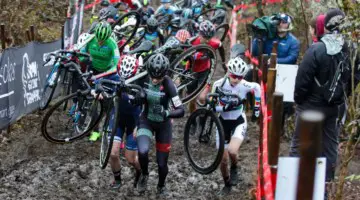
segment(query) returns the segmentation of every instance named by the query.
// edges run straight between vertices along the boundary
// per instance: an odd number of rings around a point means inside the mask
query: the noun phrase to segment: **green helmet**
[[[96,27],[95,34],[96,38],[100,41],[104,41],[108,39],[108,37],[109,39],[112,33],[112,30],[111,25],[107,22],[100,22]]]

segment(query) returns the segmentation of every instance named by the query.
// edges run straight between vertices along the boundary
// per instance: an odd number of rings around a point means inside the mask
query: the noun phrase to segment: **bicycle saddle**
[[[151,50],[153,45],[152,42],[148,41],[149,40],[144,40],[138,47],[131,51],[129,51],[129,54],[135,54],[147,52]]]

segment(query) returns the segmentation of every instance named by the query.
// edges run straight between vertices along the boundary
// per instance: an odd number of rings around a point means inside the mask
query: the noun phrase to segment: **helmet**
[[[107,22],[99,22],[101,23],[97,24],[96,28],[95,33],[96,38],[100,41],[104,41],[108,39],[111,36],[112,32],[111,25]]]
[[[215,27],[209,20],[205,20],[205,21],[201,23],[199,27],[199,31],[202,36],[206,38],[210,38],[214,36],[215,34]]]
[[[182,13],[182,17],[186,19],[191,19],[193,17],[193,13],[192,9],[187,8],[183,10]]]
[[[159,2],[164,3],[171,3],[171,0],[162,0]]]
[[[289,31],[293,29],[292,18],[290,15],[284,13],[280,13],[276,15],[275,18],[276,19],[283,23],[289,24],[288,28],[284,29],[279,29],[278,27],[278,31],[281,32],[285,32]]]
[[[239,56],[245,55],[245,46],[242,44],[236,44],[232,46],[230,52],[230,58],[235,58]]]
[[[77,44],[83,44],[90,35],[89,33],[84,33],[80,35],[77,41]]]
[[[150,77],[155,78],[160,78],[164,77],[169,67],[169,61],[167,57],[160,53],[158,53],[153,55],[147,60],[146,67]]]
[[[156,31],[156,30],[158,27],[158,22],[156,18],[152,17],[148,18],[150,19],[146,19],[148,20],[146,21],[148,30],[152,32]]]
[[[248,66],[247,65],[240,57],[236,57],[229,60],[227,64],[228,70],[231,74],[233,74],[237,76],[245,76],[248,70]]]
[[[110,4],[109,0],[102,0],[100,4],[102,6],[106,7],[110,5]]]
[[[175,37],[181,42],[184,43],[187,39],[191,37],[190,33],[185,29],[182,29],[178,31],[177,32]]]
[[[150,0],[141,0],[141,4],[144,6],[148,6],[150,2]]]
[[[137,59],[132,56],[128,55],[122,55],[119,61],[120,64],[118,66],[117,71],[119,75],[119,76],[125,79],[129,78],[135,75],[136,72],[138,67],[138,63]]]

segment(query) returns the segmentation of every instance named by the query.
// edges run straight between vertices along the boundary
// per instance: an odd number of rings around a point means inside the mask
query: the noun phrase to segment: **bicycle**
[[[82,73],[78,64],[73,62],[64,64],[64,68],[70,68],[76,72],[80,76],[81,82],[81,88],[84,88],[62,98],[50,108],[44,117],[41,126],[41,130],[42,134],[46,140],[53,143],[62,144],[69,143],[82,138],[88,134],[99,122],[104,112],[103,104],[98,104],[92,94],[90,94],[91,90],[91,86],[88,82],[87,78],[91,76],[93,72]],[[65,126],[65,131],[59,131],[58,128],[62,128],[62,126]],[[54,122],[50,121],[53,117],[56,118]],[[70,118],[67,121],[66,118]]]
[[[117,127],[119,123],[119,105],[118,103],[120,98],[122,98],[122,93],[125,92],[128,94],[135,96],[139,95],[143,99],[145,98],[145,94],[141,87],[137,85],[129,84],[125,84],[123,80],[117,81],[110,80],[104,79],[100,79],[96,85],[96,92],[99,97],[100,93],[104,98],[103,102],[106,106],[105,112],[106,114],[104,123],[102,127],[101,134],[102,136],[101,141],[100,160],[100,168],[105,169],[107,165],[111,152],[114,136],[116,135]],[[103,84],[108,84],[116,87],[112,90],[111,87],[104,87]],[[110,121],[113,120],[111,124],[116,126],[111,127]]]
[[[224,130],[220,120],[216,113],[216,105],[218,104],[219,100],[224,98],[228,100],[232,99],[241,102],[241,98],[237,94],[227,93],[217,89],[215,93],[211,93],[207,94],[206,98],[206,102],[204,106],[198,109],[190,115],[185,125],[184,134],[184,146],[187,158],[190,164],[195,171],[201,174],[209,174],[216,170],[220,163],[221,162],[224,151],[225,140],[224,135]],[[203,153],[211,152],[202,148],[216,146],[217,150],[215,159],[208,159],[209,156],[204,156]],[[212,135],[213,127],[215,124],[216,135],[215,137]],[[200,127],[196,127],[195,123],[199,120],[200,122]],[[209,160],[211,160],[209,166],[203,163]],[[214,139],[218,141],[215,141],[216,145],[212,144]],[[194,140],[189,138],[194,135]],[[194,151],[192,151],[191,146],[194,146]],[[210,153],[210,157],[214,155],[213,153]],[[197,157],[198,153],[201,156]],[[200,128],[200,131],[197,130]],[[191,127],[195,126],[195,128]]]
[[[78,62],[77,58],[75,57],[81,56],[88,57],[89,59],[90,55],[89,54],[81,53],[81,52],[61,50],[56,53],[54,53],[50,54],[43,66],[44,66],[49,62],[51,61],[51,57],[55,57],[55,63],[45,81],[45,85],[41,95],[41,99],[39,105],[40,110],[45,110],[49,105],[55,92],[61,73],[63,73],[63,80],[62,85],[64,85],[66,90],[62,93],[66,95],[70,94],[71,79],[72,79],[71,75],[74,71],[75,70],[70,70],[69,67],[65,67],[65,63],[70,62]],[[64,54],[69,54],[73,55],[73,57],[69,57],[62,55]]]

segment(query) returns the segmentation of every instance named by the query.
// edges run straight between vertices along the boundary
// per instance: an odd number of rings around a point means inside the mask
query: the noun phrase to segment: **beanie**
[[[334,31],[335,30],[339,31],[339,26],[343,23],[345,16],[344,12],[337,8],[332,8],[326,13],[325,20],[325,28],[330,31]]]

